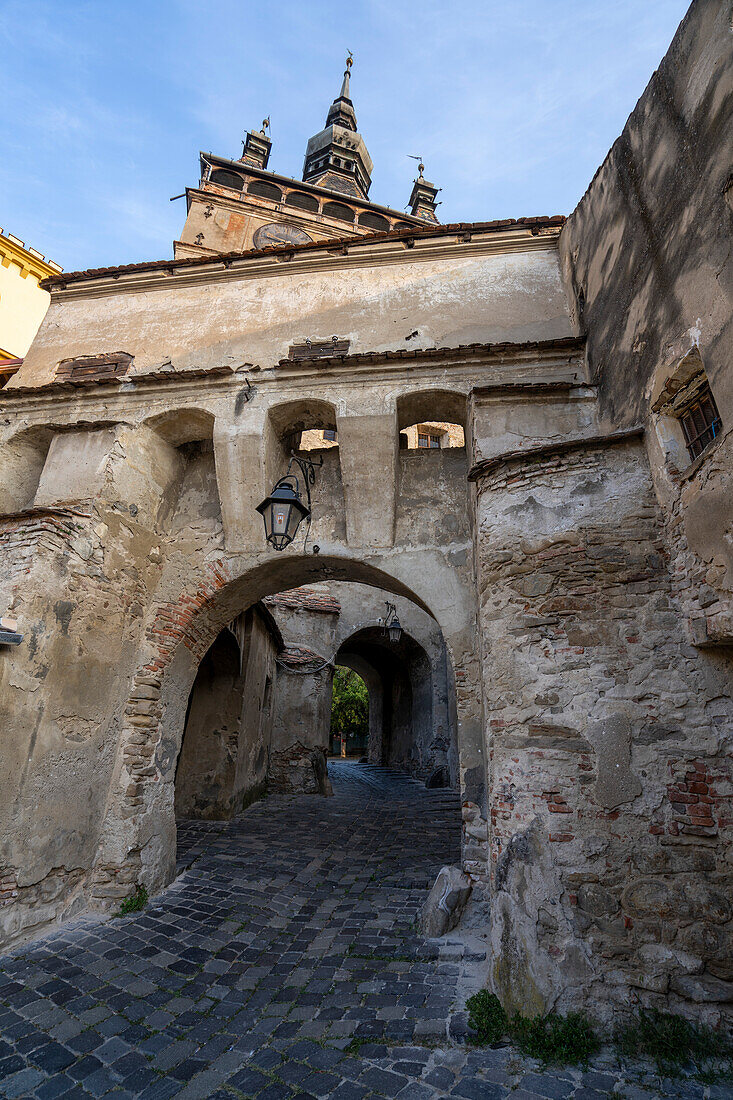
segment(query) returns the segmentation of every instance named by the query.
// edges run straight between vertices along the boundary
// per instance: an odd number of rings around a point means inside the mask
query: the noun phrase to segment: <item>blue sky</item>
[[[442,188],[441,221],[467,221],[571,212],[667,49],[688,2],[679,0],[305,0],[0,0],[0,41],[2,45],[0,148],[0,224],[70,270],[170,256],[185,216],[185,201],[168,199],[198,182],[198,149],[239,157],[244,130],[272,117],[272,170],[299,178],[307,138],[323,127],[327,108],[339,89],[346,49],[355,53],[351,90],[360,128],[374,161],[372,200],[401,209],[408,200],[416,165],[406,154],[423,154],[429,178]]]

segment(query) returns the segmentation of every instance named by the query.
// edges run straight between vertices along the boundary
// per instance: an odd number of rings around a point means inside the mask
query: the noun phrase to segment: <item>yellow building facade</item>
[[[20,239],[0,228],[0,375],[7,374],[10,369],[7,360],[23,359],[46,313],[50,299],[49,293],[39,287],[39,281],[62,271],[59,265],[46,259],[40,252],[28,246]],[[2,369],[2,360],[6,360],[6,370]],[[3,380],[0,376],[0,386]]]

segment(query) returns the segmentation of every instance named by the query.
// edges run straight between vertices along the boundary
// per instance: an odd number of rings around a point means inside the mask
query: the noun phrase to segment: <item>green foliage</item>
[[[507,1037],[516,1044],[522,1054],[539,1059],[544,1063],[573,1064],[587,1064],[589,1058],[599,1049],[600,1043],[590,1020],[582,1013],[574,1012],[562,1017],[554,1013],[527,1018],[515,1013],[513,1017],[508,1018],[497,997],[485,989],[467,999],[466,1006],[469,1013],[469,1024],[476,1034],[475,1041],[480,1045],[497,1044]]]
[[[614,1038],[620,1053],[630,1057],[648,1057],[654,1061],[660,1074],[671,1076],[679,1073],[684,1066],[693,1065],[699,1072],[706,1070],[706,1063],[712,1060],[728,1061],[727,1070],[724,1066],[718,1073],[713,1073],[711,1079],[715,1079],[720,1074],[725,1075],[733,1072],[733,1042],[724,1035],[705,1025],[696,1024],[677,1014],[664,1013],[654,1009],[640,1009],[628,1024],[617,1027]],[[710,1076],[709,1067],[706,1076]]]
[[[490,993],[485,989],[468,998],[466,1004],[469,1014],[469,1024],[476,1034],[475,1040],[478,1045],[486,1045],[500,1042],[506,1034],[508,1029],[508,1019],[496,995]]]
[[[126,898],[121,904],[119,911],[115,915],[118,917],[122,917],[134,912],[142,911],[150,897],[144,885],[139,885],[134,893]]]
[[[630,1058],[648,1058],[653,1060],[661,1076],[676,1076],[685,1068],[694,1070],[697,1078],[705,1083],[733,1079],[733,1040],[708,1026],[694,1023],[679,1015],[660,1012],[655,1009],[641,1009],[626,1023],[616,1027],[613,1038],[620,1055]],[[506,1039],[515,1044],[522,1055],[535,1058],[546,1064],[587,1065],[590,1058],[600,1049],[601,1042],[590,1019],[583,1012],[572,1012],[563,1017],[554,1012],[529,1018],[516,1014],[508,1018],[497,997],[486,989],[468,998],[466,1004],[474,1042],[479,1045],[497,1044]]]
[[[332,694],[331,723],[331,734],[345,734],[349,736],[368,736],[368,717],[369,709],[367,688],[362,678],[352,670],[337,665],[334,676]]]
[[[581,1064],[585,1066],[600,1047],[600,1042],[590,1019],[583,1012],[572,1012],[563,1017],[553,1012],[546,1015],[539,1015],[532,1018],[525,1018],[516,1013],[509,1022],[510,1034],[522,1054],[539,1059],[544,1063],[554,1063],[568,1065]]]

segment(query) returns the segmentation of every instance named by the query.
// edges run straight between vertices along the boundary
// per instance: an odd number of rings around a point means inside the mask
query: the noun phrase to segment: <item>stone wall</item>
[[[589,381],[598,398],[593,415],[599,434],[643,425],[645,453],[638,456],[639,470],[649,469],[648,517],[616,545],[614,532],[599,533],[590,489],[599,476],[590,467],[586,487],[572,481],[560,456],[556,474],[564,483],[563,508],[578,521],[581,542],[538,544],[534,535],[497,570],[513,571],[535,561],[536,577],[526,577],[526,607],[540,632],[557,629],[541,616],[559,614],[553,600],[559,580],[547,563],[564,563],[578,584],[561,598],[574,600],[577,620],[553,661],[583,661],[599,646],[617,645],[614,606],[642,619],[616,652],[638,646],[635,662],[610,665],[617,688],[597,684],[597,706],[625,697],[624,714],[600,739],[615,753],[614,772],[627,778],[630,800],[602,810],[613,821],[600,836],[615,851],[606,871],[596,866],[598,841],[580,829],[580,804],[600,783],[598,743],[589,755],[567,717],[569,702],[558,687],[536,692],[567,732],[543,731],[534,713],[526,719],[530,750],[555,758],[556,783],[545,767],[545,787],[527,793],[521,810],[514,807],[518,784],[506,759],[495,759],[504,729],[497,731],[493,775],[497,846],[511,855],[499,881],[515,885],[512,903],[504,898],[494,937],[509,936],[509,910],[519,902],[520,879],[532,876],[521,860],[542,865],[563,893],[543,913],[534,902],[528,944],[544,940],[562,961],[574,943],[577,988],[588,982],[596,998],[627,984],[643,998],[703,1011],[714,1021],[733,994],[730,965],[731,795],[733,592],[733,374],[729,368],[733,336],[733,270],[730,168],[733,161],[733,7],[728,0],[695,0],[621,135],[561,233],[560,248],[575,329],[586,334]],[[698,459],[690,459],[678,420],[662,397],[695,370],[707,377],[723,423],[715,440]],[[565,529],[537,493],[526,496],[530,467],[513,470],[499,494],[520,494],[522,507],[506,513],[524,520],[531,504],[539,535],[548,525]],[[541,798],[554,823],[553,842],[541,841],[539,824],[513,849],[503,831],[513,832],[517,812],[542,822]],[[654,514],[656,532],[641,563],[638,534]],[[550,956],[529,951],[548,965],[539,986],[554,998]],[[507,938],[501,980],[506,983],[513,950]],[[561,736],[574,741],[573,755],[562,755]],[[607,605],[613,572],[622,588]],[[603,579],[596,564],[605,539],[605,568]],[[591,521],[598,550],[583,532]],[[587,871],[580,873],[579,853],[588,855]],[[594,685],[588,683],[581,698],[590,703]],[[600,491],[615,515],[619,504]],[[561,621],[572,624],[567,607]]]
[[[605,426],[647,425],[646,443],[659,501],[663,510],[678,588],[685,607],[687,635],[699,645],[733,644],[733,375],[729,358],[733,340],[733,189],[730,182],[733,159],[733,8],[729,0],[695,0],[659,67],[591,185],[562,230],[559,247],[576,325],[586,333],[590,380],[597,384],[600,421]],[[701,461],[690,462],[677,420],[654,407],[665,385],[693,359],[706,374],[723,423],[717,439]]]
[[[729,688],[730,660],[707,666],[686,639],[661,517],[645,455],[638,439],[622,437],[616,442],[546,450],[494,463],[478,480],[479,593],[490,760],[493,982],[504,1004],[524,1010],[589,1003],[606,1015],[632,998],[660,1005],[703,1005],[714,1022],[730,999],[729,966],[733,945],[730,896],[730,784],[719,752],[721,734],[733,721]]]

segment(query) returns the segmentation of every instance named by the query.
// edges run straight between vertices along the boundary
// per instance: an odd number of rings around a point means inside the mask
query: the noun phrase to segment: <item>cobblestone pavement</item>
[[[459,804],[451,792],[426,790],[410,778],[369,766],[335,762],[330,766],[336,795],[333,799],[270,797],[231,822],[189,822],[180,831],[179,878],[140,913],[107,922],[86,916],[0,960],[0,1096],[37,1098],[138,1097],[145,1100],[325,1097],[347,1100],[395,1096],[408,1100],[436,1097],[596,1100],[611,1093],[633,1100],[662,1095],[730,1097],[730,1090],[650,1079],[646,1089],[602,1060],[589,1071],[542,1071],[509,1049],[475,1051],[446,1039],[447,1024],[460,976],[460,945],[424,943],[414,930],[417,913],[440,866],[459,859]]]

